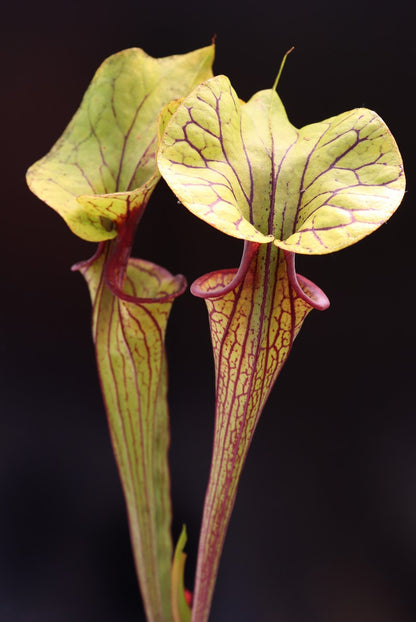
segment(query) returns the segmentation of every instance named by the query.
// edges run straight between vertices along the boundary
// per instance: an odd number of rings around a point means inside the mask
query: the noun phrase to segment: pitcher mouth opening
[[[330,305],[330,301],[322,289],[305,277],[296,273],[295,264],[295,253],[284,250],[284,254],[288,270],[288,274],[291,285],[299,296],[314,309],[322,311],[326,310]]]

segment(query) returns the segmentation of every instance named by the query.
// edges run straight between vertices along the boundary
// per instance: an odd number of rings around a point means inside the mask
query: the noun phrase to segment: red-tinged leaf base
[[[167,459],[169,440],[166,363],[164,345],[165,330],[173,299],[183,291],[186,284],[183,276],[175,277],[159,266],[143,260],[129,259],[126,265],[119,264],[120,251],[114,243],[102,243],[93,259],[76,266],[83,274],[88,284],[93,306],[93,333],[101,385],[107,412],[111,438],[126,500],[133,551],[148,622],[171,622],[170,581],[172,550],[170,531],[171,514],[169,473]]]
[[[191,288],[194,294],[205,298],[208,309],[216,371],[216,416],[213,458],[205,503],[198,555],[198,563],[191,622],[207,622],[221,553],[236,494],[239,478],[256,425],[271,389],[290,351],[293,342],[307,314],[314,308],[325,309],[330,304],[324,293],[312,283],[294,273],[294,254],[283,252],[272,245],[259,245],[247,242],[239,270],[227,270],[211,273],[197,280]]]

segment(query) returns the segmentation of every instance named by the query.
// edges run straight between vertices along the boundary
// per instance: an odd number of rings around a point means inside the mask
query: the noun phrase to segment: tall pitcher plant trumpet
[[[239,99],[226,76],[212,77],[213,46],[182,55],[155,60],[136,48],[109,57],[97,72],[76,115],[52,150],[27,172],[31,190],[62,215],[75,234],[100,245],[92,259],[75,266],[86,277],[93,305],[93,332],[100,378],[115,455],[125,496],[135,562],[148,622],[207,622],[223,545],[246,455],[264,405],[306,316],[312,309],[325,310],[330,303],[319,287],[295,272],[295,254],[326,254],[345,248],[372,232],[388,219],[402,201],[405,183],[402,162],[395,140],[377,113],[359,108],[297,130],[290,122],[275,88],[258,92],[246,104]],[[164,337],[172,301],[185,290],[185,279],[147,261],[129,258],[138,222],[161,175],[186,209],[224,233],[245,241],[239,269],[214,271],[196,280],[190,290],[206,301],[211,331],[216,377],[215,430],[211,470],[205,499],[193,598],[183,588],[185,531],[173,556],[170,531],[171,511],[167,454],[169,441],[166,364]]]

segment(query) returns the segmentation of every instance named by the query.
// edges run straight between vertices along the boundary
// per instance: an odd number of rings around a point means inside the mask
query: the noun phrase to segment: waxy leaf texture
[[[258,420],[275,381],[290,352],[293,342],[307,314],[314,308],[324,310],[330,303],[323,292],[307,279],[295,274],[293,253],[286,253],[272,245],[246,242],[240,269],[219,271],[203,276],[193,284],[192,290],[195,295],[205,298],[208,310],[216,373],[216,412],[213,456],[200,538],[192,620],[198,622],[207,621],[224,540],[234,504],[241,473]]]
[[[155,59],[135,48],[113,55],[102,64],[92,81],[77,112],[62,136],[48,154],[28,170],[27,179],[31,190],[60,214],[74,233],[87,240],[101,242],[99,249],[92,259],[77,266],[87,280],[93,304],[93,331],[97,361],[113,446],[126,500],[134,557],[148,622],[173,622],[171,584],[172,561],[170,483],[167,457],[169,438],[167,395],[167,375],[164,339],[167,320],[173,299],[183,292],[186,284],[183,277],[175,277],[156,265],[130,257],[135,231],[152,192],[160,177],[156,163],[159,113],[161,128],[169,120],[179,101],[195,86],[212,75],[213,45],[187,54]]]
[[[385,222],[399,205],[404,193],[404,178],[401,158],[395,142],[387,127],[376,113],[365,109],[357,109],[297,130],[288,120],[283,106],[275,90],[257,92],[246,104],[241,102],[226,76],[218,76],[197,87],[184,101],[168,125],[162,139],[158,164],[163,176],[185,206],[197,216],[227,234],[254,242],[273,242],[281,248],[298,253],[321,254],[332,252],[353,244]]]
[[[75,234],[89,241],[102,241],[114,238],[120,225],[131,211],[140,209],[159,179],[155,162],[155,154],[157,147],[157,117],[162,108],[172,100],[183,97],[195,86],[212,75],[211,68],[214,52],[213,45],[187,54],[154,59],[138,48],[128,49],[109,57],[97,71],[77,112],[61,137],[48,154],[29,169],[27,179],[32,191],[61,215]]]
[[[288,120],[283,106],[275,90],[260,91],[246,103],[240,101],[226,76],[218,76],[197,87],[179,106],[166,126],[160,142],[158,164],[162,175],[180,200],[190,211],[224,233],[246,240],[240,269],[218,271],[199,278],[191,288],[195,295],[205,298],[208,310],[216,373],[216,412],[213,456],[202,522],[191,622],[207,622],[222,549],[244,462],[263,407],[305,318],[312,308],[323,310],[330,304],[324,293],[312,283],[295,272],[295,253],[323,254],[338,250],[356,242],[384,223],[398,206],[403,196],[405,183],[400,153],[387,127],[375,113],[365,109],[357,109],[297,130]]]
[[[167,382],[164,337],[169,314],[174,298],[183,292],[187,284],[182,276],[174,277],[161,267],[143,260],[129,259],[122,291],[117,286],[117,274],[108,274],[108,255],[112,249],[108,244],[102,244],[93,258],[76,266],[85,277],[89,287],[93,308],[93,335],[102,390],[107,412],[112,443],[125,495],[135,562],[140,582],[147,618],[160,622],[172,620],[170,601],[171,597],[170,581],[172,550],[170,533],[171,511],[169,488],[170,477],[166,458],[169,444],[169,431],[167,397]]]

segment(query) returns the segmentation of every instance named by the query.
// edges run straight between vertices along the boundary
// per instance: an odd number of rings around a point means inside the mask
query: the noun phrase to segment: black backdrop
[[[325,290],[333,303],[328,311],[309,316],[263,415],[247,462],[224,552],[212,615],[212,622],[411,622],[416,619],[416,532],[414,364],[415,337],[413,280],[415,215],[413,211],[415,42],[411,3],[363,0],[359,3],[248,1],[234,4],[216,0],[205,3],[142,2],[130,0],[74,0],[70,3],[24,1],[3,8],[1,45],[2,199],[0,365],[1,401],[0,434],[0,622],[143,621],[131,557],[122,496],[112,455],[98,386],[90,334],[90,303],[82,277],[69,271],[71,264],[92,255],[93,246],[74,237],[58,216],[29,193],[23,180],[26,167],[47,152],[75,111],[96,68],[110,53],[138,45],[154,56],[182,53],[207,44],[217,34],[216,73],[227,73],[242,99],[272,84],[283,53],[295,44],[278,89],[293,123],[299,127],[360,105],[375,109],[391,127],[405,160],[409,189],[402,206],[387,225],[355,247],[323,258],[299,258],[298,269]],[[208,471],[213,427],[213,371],[204,303],[187,293],[174,304],[167,341],[171,377],[172,465],[175,539],[183,521],[189,529],[189,585],[193,575],[200,517]],[[139,230],[135,254],[187,275],[189,281],[211,269],[237,266],[242,244],[216,232],[180,207],[161,182]]]

